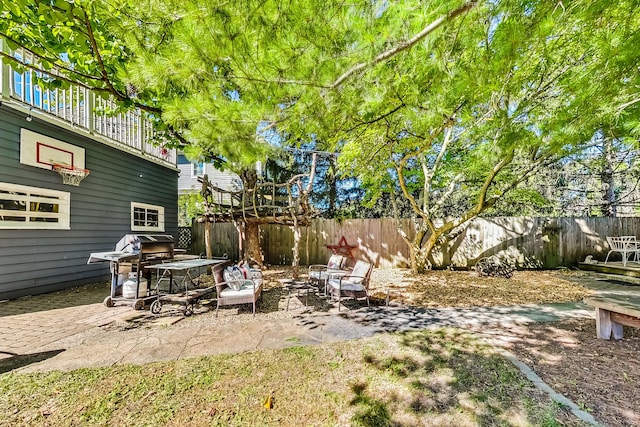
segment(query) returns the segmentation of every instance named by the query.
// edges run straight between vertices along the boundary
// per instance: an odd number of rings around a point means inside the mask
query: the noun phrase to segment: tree
[[[120,101],[158,109],[153,111],[168,128],[190,144],[186,147],[193,157],[231,161],[246,166],[270,152],[265,136],[271,129],[293,141],[321,141],[325,150],[340,152],[340,169],[354,171],[368,190],[371,203],[388,193],[391,203],[398,191],[420,220],[414,239],[408,237],[414,269],[424,270],[437,242],[443,240],[460,225],[491,208],[512,191],[523,187],[537,173],[584,146],[599,129],[622,128],[631,139],[640,135],[640,106],[638,62],[639,18],[633,12],[637,1],[577,1],[570,4],[512,0],[489,2],[451,0],[390,2],[376,1],[335,2],[310,0],[288,3],[270,0],[220,3],[189,0],[144,0],[101,11],[102,2],[88,1],[44,3],[20,1],[28,10],[7,6],[10,23],[0,27],[3,33],[28,48],[52,50],[52,59],[61,58],[65,43],[75,52],[66,62],[89,62],[89,75],[76,77],[88,81],[98,75],[97,86],[108,91],[108,79],[117,79],[115,98],[129,85],[134,88]],[[104,43],[85,42],[80,35],[57,41],[37,15],[57,10],[60,3],[73,22],[71,34],[100,30]],[[113,58],[95,54],[113,45]],[[37,29],[31,33],[22,31],[28,24]],[[58,15],[52,25],[66,20]]]
[[[201,194],[204,199],[205,211],[201,218],[208,223],[204,234],[208,234],[209,223],[219,221],[234,222],[242,240],[247,243],[244,255],[245,259],[263,267],[263,261],[260,243],[260,224],[272,223],[288,225],[294,230],[294,241],[293,256],[294,278],[297,277],[299,261],[300,226],[306,226],[315,212],[310,203],[310,196],[314,183],[317,158],[317,153],[313,153],[308,173],[294,175],[284,182],[267,182],[259,180],[255,171],[242,175],[243,187],[240,191],[223,190],[208,181],[207,175],[199,179],[202,184]],[[208,256],[211,252],[209,236],[205,236]]]
[[[115,101],[116,109],[101,112],[105,114],[115,114],[123,110],[138,108],[150,117],[156,127],[156,143],[172,147],[181,147],[188,144],[180,132],[162,120],[162,110],[157,93],[152,93],[134,85],[126,71],[126,65],[135,57],[135,53],[122,37],[122,24],[127,18],[121,8],[111,3],[91,0],[45,2],[37,0],[1,0],[2,14],[0,21],[0,36],[6,48],[0,50],[0,56],[19,72],[28,69],[34,70],[45,74],[34,76],[34,82],[46,89],[67,88],[72,85],[90,89],[99,96]],[[17,51],[21,49],[28,51],[30,55],[16,54],[6,50]]]

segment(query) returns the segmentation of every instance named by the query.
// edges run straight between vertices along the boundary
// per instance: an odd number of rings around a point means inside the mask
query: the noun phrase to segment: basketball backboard
[[[82,148],[23,128],[21,129],[20,150],[20,163],[28,165],[51,170],[54,164],[59,164],[64,166],[85,169],[85,150]]]

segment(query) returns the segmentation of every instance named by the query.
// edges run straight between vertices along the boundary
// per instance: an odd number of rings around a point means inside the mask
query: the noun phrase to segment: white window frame
[[[25,206],[25,210],[3,210],[0,206],[0,229],[70,229],[70,193],[59,191],[41,188],[8,183],[0,182],[0,199],[4,200],[8,199],[13,200]],[[36,210],[30,210],[33,204],[39,203],[58,204],[58,212],[39,212]],[[4,216],[11,217],[23,217],[25,221],[4,220]],[[51,219],[52,217],[58,221],[51,222],[37,221],[37,219]]]
[[[206,166],[204,162],[193,162],[195,163],[191,163],[191,176],[194,177],[204,176],[206,172]],[[201,170],[201,173],[198,172]]]
[[[131,202],[131,231],[148,231],[165,232],[165,224],[164,207],[160,206],[137,202]],[[158,223],[154,225],[153,224],[141,225],[136,223],[135,213],[136,209],[143,209],[146,211],[157,211]]]

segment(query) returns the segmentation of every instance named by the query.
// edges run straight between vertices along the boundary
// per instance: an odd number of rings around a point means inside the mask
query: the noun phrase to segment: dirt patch
[[[532,368],[552,388],[566,396],[607,426],[640,426],[640,358],[640,330],[625,327],[623,340],[617,341],[600,340],[596,338],[595,321],[590,319],[573,319],[549,324],[533,324],[519,327],[515,329],[498,331],[502,345],[512,352],[522,361]]]

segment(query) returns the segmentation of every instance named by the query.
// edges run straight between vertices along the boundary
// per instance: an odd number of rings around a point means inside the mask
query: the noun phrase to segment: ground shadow
[[[4,352],[0,352],[0,354],[10,354],[9,358],[0,359],[0,375],[31,364],[40,362],[56,356],[66,350],[63,349],[57,349],[59,350],[54,350],[42,352],[26,354],[19,354]]]
[[[543,322],[556,321],[568,318],[583,318],[592,316],[592,311],[582,303],[562,303],[558,304],[509,306],[499,307],[478,307],[429,309],[404,306],[374,306],[340,312],[341,316],[363,326],[375,328],[378,332],[399,332],[438,327],[464,327],[507,326],[532,322]]]
[[[91,304],[102,303],[110,292],[109,282],[100,282],[81,286],[59,291],[36,295],[23,297],[12,300],[0,301],[0,317],[32,313],[66,308],[83,306]]]

